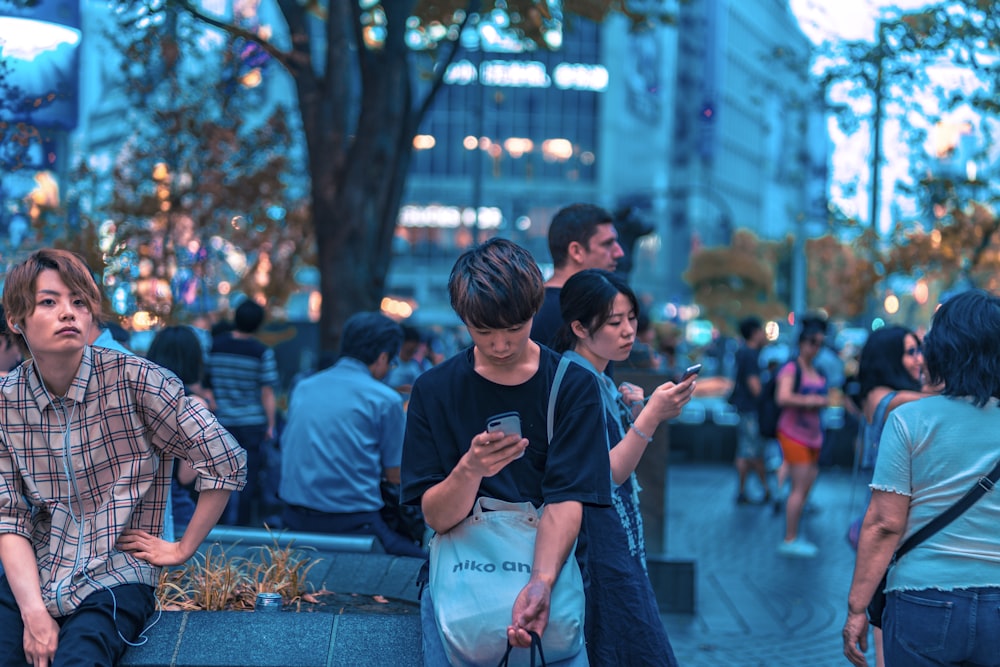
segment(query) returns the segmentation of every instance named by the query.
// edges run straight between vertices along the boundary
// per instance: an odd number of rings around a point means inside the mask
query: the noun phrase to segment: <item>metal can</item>
[[[262,612],[272,612],[281,611],[283,604],[282,596],[278,593],[261,592],[256,595],[254,610]]]

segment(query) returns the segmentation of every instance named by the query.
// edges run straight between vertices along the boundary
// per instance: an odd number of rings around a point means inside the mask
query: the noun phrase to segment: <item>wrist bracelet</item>
[[[635,433],[645,440],[647,444],[651,443],[653,439],[652,437],[648,435],[643,432],[633,424],[631,428]]]

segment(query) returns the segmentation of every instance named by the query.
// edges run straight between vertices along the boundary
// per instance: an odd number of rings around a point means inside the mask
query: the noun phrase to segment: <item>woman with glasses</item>
[[[865,343],[860,356],[858,377],[859,392],[855,400],[865,417],[862,435],[862,468],[874,469],[878,443],[885,420],[890,412],[901,404],[926,396],[921,391],[923,384],[923,355],[921,345],[915,333],[902,326],[888,326],[873,332]]]
[[[820,410],[828,405],[827,383],[825,377],[814,365],[814,361],[825,341],[824,329],[815,325],[807,325],[800,334],[798,357],[785,364],[777,374],[776,401],[781,410],[777,426],[777,439],[781,447],[791,486],[785,509],[786,517],[785,537],[777,550],[782,556],[813,558],[818,552],[817,547],[800,536],[800,521],[807,498],[818,475],[818,462],[823,440]]]
[[[861,432],[862,456],[861,467],[870,471],[874,468],[883,427],[889,415],[896,407],[929,395],[922,392],[923,368],[923,357],[921,345],[915,333],[903,326],[889,326],[875,331],[868,338],[860,355],[858,376],[859,388],[858,395],[854,398],[865,418]],[[877,667],[882,665],[882,644],[881,619],[870,619],[873,626]],[[862,521],[860,517],[852,523],[849,529],[848,538],[855,550]]]

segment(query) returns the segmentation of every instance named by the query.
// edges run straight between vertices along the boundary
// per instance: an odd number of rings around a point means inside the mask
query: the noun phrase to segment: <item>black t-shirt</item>
[[[553,347],[553,340],[563,324],[560,303],[561,287],[545,287],[543,304],[533,320],[530,336],[532,340],[549,347]]]
[[[740,412],[751,412],[757,410],[758,398],[753,395],[747,383],[748,379],[755,376],[759,378],[760,374],[759,361],[760,350],[742,346],[737,351],[735,358],[736,372],[733,391],[729,402]]]
[[[419,505],[423,492],[444,480],[470,446],[472,438],[485,430],[488,418],[503,412],[516,411],[520,414],[522,433],[530,442],[524,455],[493,476],[482,480],[478,494],[511,502],[529,501],[536,505],[568,501],[605,506],[611,504],[610,469],[604,413],[596,381],[591,373],[575,364],[570,364],[559,390],[556,402],[553,441],[549,443],[547,437],[547,407],[550,390],[560,356],[541,345],[539,370],[525,383],[514,386],[495,384],[475,372],[472,346],[423,374],[414,383],[408,409],[401,468],[401,497],[404,504]]]

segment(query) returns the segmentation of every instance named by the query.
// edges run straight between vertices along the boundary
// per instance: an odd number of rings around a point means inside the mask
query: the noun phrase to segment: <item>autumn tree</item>
[[[990,207],[978,202],[971,202],[967,206],[951,209],[946,217],[936,221],[929,230],[922,229],[898,230],[894,235],[890,246],[886,253],[887,272],[920,276],[939,284],[944,291],[963,287],[978,287],[1000,293],[1000,219]]]
[[[116,312],[147,312],[150,324],[174,322],[194,314],[219,311],[220,295],[242,293],[277,310],[296,287],[295,270],[315,262],[308,212],[303,198],[297,205],[287,183],[294,178],[287,153],[292,134],[281,109],[253,123],[243,109],[254,103],[253,91],[241,82],[242,73],[235,63],[242,49],[230,43],[206,55],[194,46],[201,35],[166,21],[137,32],[114,35],[123,56],[119,86],[128,95],[130,132],[117,154],[110,174],[102,174],[84,162],[75,171],[67,204],[81,212],[69,222],[72,233],[54,243],[82,252],[96,269],[102,267],[105,287]],[[133,66],[135,62],[162,63],[161,77]]]
[[[810,309],[823,309],[831,318],[853,320],[864,313],[867,302],[880,278],[876,264],[867,252],[861,250],[866,241],[859,240],[849,243],[830,234],[806,240],[807,272],[807,304]]]
[[[787,313],[788,305],[778,300],[775,289],[776,244],[763,243],[749,230],[741,229],[734,232],[729,246],[703,248],[692,255],[684,279],[691,287],[694,300],[701,308],[703,317],[713,322],[720,330],[730,333],[736,332],[739,319],[752,315],[768,320],[783,318]]]
[[[212,16],[189,0],[166,0],[160,4],[118,0],[123,7],[142,8],[141,22],[158,14],[182,12],[233,37],[256,44],[291,75],[297,95],[297,112],[307,148],[307,166],[310,179],[309,213],[315,234],[322,303],[320,322],[320,348],[331,351],[338,349],[341,324],[355,311],[376,309],[383,294],[391,253],[391,243],[411,157],[413,139],[457,51],[459,34],[482,15],[501,8],[509,20],[508,29],[542,48],[546,45],[545,33],[560,24],[561,12],[576,13],[598,20],[624,0],[567,0],[559,9],[529,0],[498,2],[471,0],[388,0],[369,2],[354,0],[276,0],[283,25],[271,34]]]

